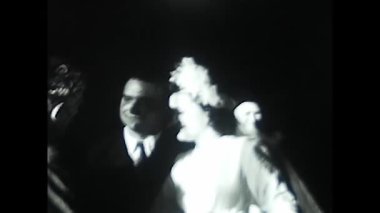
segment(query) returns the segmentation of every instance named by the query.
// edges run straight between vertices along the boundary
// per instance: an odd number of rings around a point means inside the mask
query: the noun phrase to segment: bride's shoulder
[[[223,135],[220,139],[223,143],[234,144],[244,145],[249,146],[253,146],[258,144],[258,140],[254,139],[256,138],[251,138],[244,136],[226,135],[224,137]]]
[[[225,147],[231,151],[234,150],[241,152],[243,150],[253,150],[257,145],[257,140],[254,140],[244,136],[241,136],[229,135],[227,136],[222,136],[220,139],[220,145]]]

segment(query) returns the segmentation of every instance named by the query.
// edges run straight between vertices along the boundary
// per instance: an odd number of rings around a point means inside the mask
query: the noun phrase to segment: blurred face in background
[[[259,107],[256,103],[252,102],[244,102],[235,108],[234,113],[235,117],[238,122],[237,131],[238,134],[242,135],[251,136],[255,137],[257,134],[256,122],[260,120],[261,120],[261,113]]]
[[[123,92],[123,96],[121,100],[120,107],[120,116],[122,123],[141,136],[152,135],[159,133],[166,125],[165,121],[168,115],[165,110],[167,103],[165,102],[163,90],[159,87],[149,82],[144,81],[136,78],[131,78],[126,82]]]

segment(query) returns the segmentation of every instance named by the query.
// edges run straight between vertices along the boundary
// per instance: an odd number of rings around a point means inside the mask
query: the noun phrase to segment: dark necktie
[[[139,160],[140,158],[140,162],[141,162],[147,159],[147,157],[145,151],[144,146],[142,142],[140,142],[138,143],[136,148],[141,150],[141,154]]]

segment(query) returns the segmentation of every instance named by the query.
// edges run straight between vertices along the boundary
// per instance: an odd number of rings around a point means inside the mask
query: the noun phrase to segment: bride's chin
[[[183,129],[181,129],[177,135],[177,137],[178,141],[185,142],[193,142],[193,141]]]

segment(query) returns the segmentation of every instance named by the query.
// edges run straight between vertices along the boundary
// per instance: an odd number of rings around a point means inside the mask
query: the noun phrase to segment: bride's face
[[[181,141],[196,141],[208,125],[209,119],[208,113],[197,103],[191,98],[189,94],[178,92],[171,95],[170,100],[170,107],[178,111],[178,119],[181,125],[181,128],[176,138]]]

